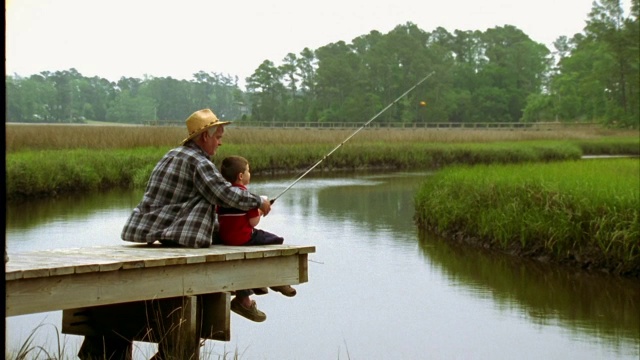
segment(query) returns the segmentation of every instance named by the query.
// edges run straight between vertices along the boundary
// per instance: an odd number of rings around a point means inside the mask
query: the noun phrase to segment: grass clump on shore
[[[622,154],[629,155],[640,155],[640,139],[639,135],[634,137],[611,137],[596,139],[590,139],[576,140],[572,142],[580,147],[585,155],[618,155]]]
[[[640,227],[639,222],[640,200],[640,160],[634,159],[599,159],[536,164],[486,165],[471,167],[453,167],[441,170],[422,185],[416,196],[416,222],[423,228],[448,237],[521,255],[563,263],[571,263],[585,268],[605,270],[622,275],[640,276]]]
[[[133,150],[116,150],[106,151],[83,149],[46,151],[25,151],[6,155],[6,192],[7,200],[52,196],[60,193],[90,191],[121,186],[128,186],[135,179],[148,177],[148,164],[154,164],[159,159],[158,154],[165,151],[164,149],[150,148],[144,148]]]

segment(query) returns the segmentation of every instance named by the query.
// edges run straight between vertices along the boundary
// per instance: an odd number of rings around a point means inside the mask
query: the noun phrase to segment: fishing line
[[[410,88],[396,99],[375,115],[359,128],[324,156],[294,181],[281,192],[276,196],[270,200],[271,205],[282,195],[290,189],[305,176],[315,168],[323,161],[332,154],[349,140],[373,121],[401,99],[417,87],[428,78],[436,72],[434,70]]]

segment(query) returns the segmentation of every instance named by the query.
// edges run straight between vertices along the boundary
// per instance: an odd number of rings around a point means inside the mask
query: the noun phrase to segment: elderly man
[[[271,211],[271,205],[268,199],[233,186],[223,178],[211,159],[222,143],[225,121],[220,121],[209,108],[194,112],[186,121],[188,135],[179,146],[169,151],[156,165],[152,172],[141,202],[136,206],[124,225],[121,236],[123,240],[150,244],[158,241],[166,245],[193,247],[198,248],[211,246],[216,235],[216,205],[247,210],[259,208],[265,216]],[[132,343],[117,336],[87,336],[78,354],[81,359],[107,358],[112,359],[131,359]],[[237,313],[253,321],[264,321],[266,316],[250,298],[252,290],[241,290],[236,292],[236,297],[243,306],[243,311]]]
[[[270,212],[270,202],[245,190],[234,187],[224,179],[210,158],[222,144],[221,140],[224,132],[224,125],[230,122],[221,122],[211,110],[205,109],[193,113],[186,121],[189,136],[182,141],[182,145],[169,151],[156,165],[150,177],[144,196],[125,224],[122,233],[122,239],[126,241],[152,243],[156,241],[190,247],[207,247],[211,245],[214,234],[215,222],[215,205],[221,205],[246,210],[258,208],[266,215]]]

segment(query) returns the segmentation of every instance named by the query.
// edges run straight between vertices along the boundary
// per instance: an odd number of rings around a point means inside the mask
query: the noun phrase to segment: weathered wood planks
[[[307,281],[307,254],[315,252],[314,246],[283,245],[255,246],[242,247],[216,246],[199,249],[164,247],[159,245],[125,245],[49,250],[12,254],[6,266],[6,315],[9,316],[40,312],[106,305],[134,301],[225,292],[240,289],[299,283]]]
[[[200,249],[165,247],[156,244],[152,245],[128,245],[45,250],[12,254],[9,261],[5,267],[5,281],[27,278],[38,278],[52,276],[95,272],[114,271],[122,269],[145,268],[157,266],[164,266],[224,261],[304,254],[315,252],[314,246],[279,245],[242,247],[222,246],[216,246]]]

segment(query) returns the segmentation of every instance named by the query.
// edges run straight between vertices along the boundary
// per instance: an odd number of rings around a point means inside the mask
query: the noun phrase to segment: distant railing
[[[585,122],[552,122],[516,123],[487,122],[477,123],[458,123],[450,122],[442,123],[373,123],[368,125],[367,128],[379,128],[383,129],[387,128],[400,129],[467,129],[490,130],[556,130],[564,128],[587,128],[599,126],[597,123]],[[231,126],[243,127],[266,128],[297,128],[320,129],[342,129],[357,128],[362,127],[363,123],[328,122],[264,122],[242,121],[234,121]],[[155,121],[147,121],[144,125],[153,126],[185,126],[184,121],[168,120],[157,120]]]
[[[185,120],[150,120],[148,121],[144,121],[143,124],[149,126],[185,126]]]

